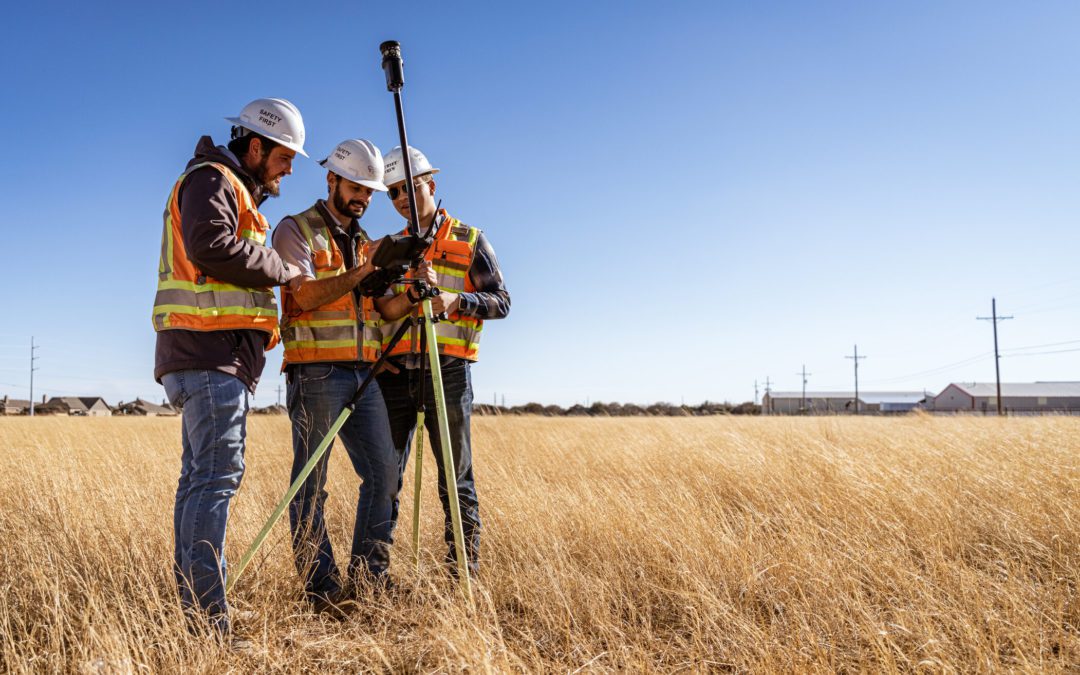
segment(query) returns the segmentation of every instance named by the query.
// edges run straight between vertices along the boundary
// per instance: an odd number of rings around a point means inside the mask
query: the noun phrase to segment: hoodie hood
[[[206,162],[213,162],[225,165],[235,174],[248,189],[257,206],[261,205],[269,196],[262,185],[242,167],[236,155],[226,147],[215,145],[210,136],[202,136],[197,143],[193,157],[187,164],[188,171],[194,165]]]

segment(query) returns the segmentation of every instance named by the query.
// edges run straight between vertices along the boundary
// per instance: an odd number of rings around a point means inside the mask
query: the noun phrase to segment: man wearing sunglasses
[[[436,211],[434,174],[438,172],[420,151],[409,147],[410,163],[413,170],[418,221],[424,234],[433,227],[434,238],[417,275],[441,290],[431,301],[433,313],[448,315],[435,326],[441,365],[451,445],[468,564],[473,575],[478,571],[481,521],[472,465],[470,422],[473,398],[470,367],[477,359],[484,320],[506,318],[510,309],[510,296],[505,287],[495,253],[482,232],[450,216],[445,210]],[[416,420],[416,397],[419,393],[420,331],[415,323],[390,353],[387,369],[377,377],[388,409],[393,442],[399,457],[398,489],[407,462]],[[392,287],[388,295],[375,301],[383,320],[382,332],[384,349],[401,324],[421,313],[414,290],[407,283]],[[438,469],[439,496],[443,506],[449,570],[454,574],[456,555],[437,416],[431,413],[424,417]],[[394,208],[407,222],[411,219],[401,147],[396,147],[386,155],[385,181]],[[426,409],[435,411],[434,392],[429,371],[424,388]],[[395,498],[394,519],[399,513]]]
[[[368,261],[374,253],[368,235],[358,223],[376,191],[385,191],[383,159],[378,149],[367,140],[351,139],[341,142],[321,164],[327,169],[328,197],[299,214],[283,219],[274,232],[273,245],[283,259],[301,268],[302,281],[295,290],[282,291],[282,334],[287,385],[287,402],[292,428],[294,452],[291,481],[299,474],[349,400],[353,397],[381,352],[379,321],[371,299],[362,296],[356,285],[375,269]],[[315,611],[341,618],[355,605],[350,602],[358,585],[386,586],[393,525],[392,508],[398,488],[398,466],[386,410],[378,385],[372,382],[339,433],[355,472],[361,479],[347,577],[343,579],[336,564],[324,517],[329,448],[288,506],[295,560],[306,594]]]

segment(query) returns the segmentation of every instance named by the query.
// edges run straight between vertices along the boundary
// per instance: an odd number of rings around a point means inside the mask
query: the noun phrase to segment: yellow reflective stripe
[[[464,270],[454,269],[437,264],[433,264],[432,267],[437,274],[443,274],[463,279],[468,271]]]
[[[172,196],[166,206],[163,232],[162,239],[162,257],[159,263],[159,277],[166,277],[172,274],[171,262],[173,259],[173,239],[171,209]]]
[[[467,341],[464,339],[445,337],[441,335],[437,335],[437,343],[457,346],[461,346],[463,347],[467,345]]]
[[[255,288],[244,287],[226,283],[205,283],[199,284],[192,281],[188,281],[173,279],[159,281],[158,290],[186,290],[198,292],[199,291],[227,291],[225,292],[237,291],[251,293],[259,293],[272,294],[272,291]]]
[[[267,316],[277,317],[277,309],[269,308],[249,308],[238,306],[233,306],[202,308],[192,306],[168,304],[164,305],[155,305],[153,311],[155,315],[159,314],[170,313],[196,315],[201,317],[210,316],[231,315],[256,317]]]
[[[344,320],[296,320],[290,321],[290,326],[315,328],[326,327],[356,326],[355,322],[350,319]]]
[[[326,349],[346,347],[355,347],[356,343],[351,340],[306,340],[292,341],[286,340],[284,343],[286,349],[305,348],[319,348]]]

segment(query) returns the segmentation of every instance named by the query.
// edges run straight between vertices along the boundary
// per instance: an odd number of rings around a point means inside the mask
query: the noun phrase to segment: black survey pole
[[[405,124],[401,91],[404,83],[403,68],[400,45],[397,41],[386,41],[379,46],[383,57],[382,65],[386,78],[387,88],[393,95],[399,132],[399,140],[402,151],[402,158],[405,177],[405,183],[410,209],[410,226],[412,234],[416,236],[421,236],[416,205],[415,190]]]
[[[453,460],[437,344],[433,325],[436,319],[432,311],[429,295],[420,299],[423,319],[418,324],[426,336],[424,347],[435,352],[420,353],[421,364],[427,364],[426,355],[430,360],[430,367],[439,427],[445,479],[455,544],[458,573],[464,582],[464,588],[469,601],[473,602],[470,577],[466,557],[457,488],[456,464]],[[410,154],[405,128],[401,91],[404,84],[403,67],[400,44],[396,41],[386,41],[379,46],[383,57],[382,65],[386,78],[388,91],[393,94],[398,126],[406,188],[410,210],[410,230],[416,238],[421,236]],[[421,392],[424,393],[426,372],[422,366],[420,373]],[[412,268],[415,274],[422,259],[421,255],[413,261]],[[431,230],[428,234],[433,238],[435,218],[433,217]],[[438,292],[438,287],[432,289],[432,295]],[[417,433],[422,434],[424,429],[418,429]]]

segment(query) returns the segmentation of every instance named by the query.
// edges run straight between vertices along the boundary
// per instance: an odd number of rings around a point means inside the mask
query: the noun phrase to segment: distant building
[[[797,414],[855,414],[855,392],[806,392],[805,400],[801,391],[790,392],[774,391],[765,395],[762,402],[762,414],[788,415]],[[908,412],[915,409],[928,396],[923,392],[908,391],[886,392],[859,392],[859,412],[869,414],[891,414]]]
[[[76,416],[110,416],[113,412],[101,397],[53,397],[43,404],[35,406],[35,414],[56,414]]]
[[[281,405],[274,404],[269,406],[258,408],[252,408],[252,414],[261,415],[284,415],[289,413],[286,407]]]
[[[1002,405],[1006,413],[1080,413],[1080,382],[1065,382],[1001,383]],[[951,383],[929,402],[927,408],[937,412],[962,412],[997,413],[997,383],[986,383]]]
[[[28,414],[30,404],[29,400],[11,399],[6,395],[0,399],[0,416],[9,415],[19,415]]]
[[[175,416],[178,414],[176,410],[166,403],[159,405],[141,399],[137,399],[131,402],[118,404],[115,414],[120,415],[153,416]]]

